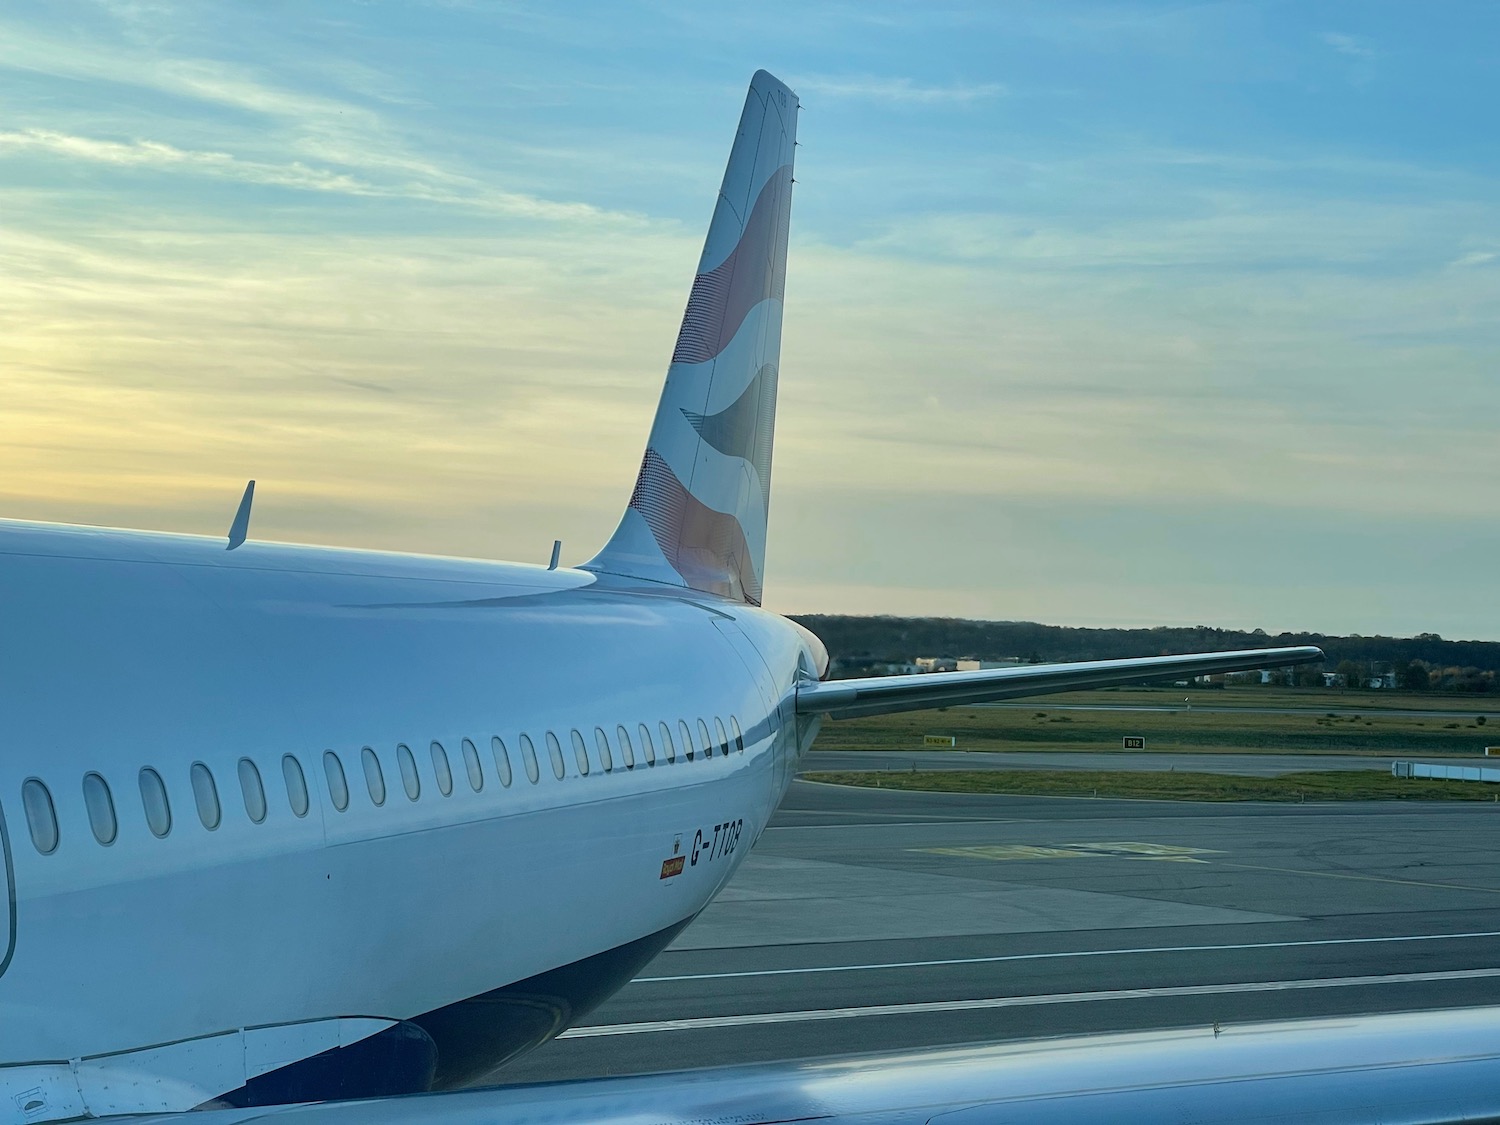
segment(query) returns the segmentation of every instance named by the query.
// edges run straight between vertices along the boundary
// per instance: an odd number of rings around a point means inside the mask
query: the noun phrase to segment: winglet
[[[247,537],[255,486],[255,482],[252,478],[247,484],[229,532],[227,550],[232,550],[243,544]]]

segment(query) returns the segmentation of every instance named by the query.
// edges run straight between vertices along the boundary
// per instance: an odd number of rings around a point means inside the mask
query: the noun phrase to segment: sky
[[[749,76],[768,68],[802,96],[765,596],[773,610],[961,616],[1083,625],[1184,625],[1500,639],[1500,145],[1500,8],[1484,3],[907,3],[419,3],[22,0],[0,9],[0,516],[224,535],[247,478],[257,479],[254,538],[544,562],[560,537],[565,565],[586,560],[610,534],[629,495]]]

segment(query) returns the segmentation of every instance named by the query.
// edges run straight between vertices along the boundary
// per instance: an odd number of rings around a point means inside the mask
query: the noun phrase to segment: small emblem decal
[[[664,880],[679,875],[683,872],[685,864],[685,856],[679,855],[663,862],[661,869],[660,879]]]

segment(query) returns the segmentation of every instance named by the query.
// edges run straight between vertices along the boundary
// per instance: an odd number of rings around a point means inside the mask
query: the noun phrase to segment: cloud
[[[968,103],[1003,95],[1006,91],[1002,84],[992,83],[946,86],[922,86],[907,78],[850,77],[844,78],[810,76],[799,78],[791,84],[799,91],[841,98],[850,98],[910,104]]]
[[[613,212],[585,203],[551,201],[522,193],[501,191],[459,176],[445,176],[443,184],[414,181],[380,184],[344,172],[315,167],[300,161],[279,164],[241,159],[229,153],[185,149],[149,139],[124,142],[84,137],[45,129],[0,132],[0,158],[8,152],[38,151],[64,158],[120,167],[143,167],[161,171],[191,173],[244,183],[351,196],[398,198],[484,210],[522,218],[558,221],[601,221],[639,225],[642,217],[624,212]]]
[[[275,165],[240,160],[228,153],[186,150],[156,141],[115,142],[38,129],[29,129],[16,132],[0,132],[0,151],[39,150],[70,159],[121,166],[142,166],[189,171],[243,181],[310,190],[333,191],[349,194],[380,194],[375,188],[349,176],[312,168],[297,162]]]
[[[1471,251],[1460,256],[1450,264],[1457,266],[1474,266],[1486,264],[1500,258],[1500,252],[1490,251]]]
[[[1364,39],[1339,32],[1325,32],[1321,36],[1322,41],[1340,54],[1365,61],[1371,61],[1378,57],[1379,52]]]

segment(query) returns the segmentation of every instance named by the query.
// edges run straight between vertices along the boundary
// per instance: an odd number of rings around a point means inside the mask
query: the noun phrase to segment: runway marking
[[[1123,841],[1122,842],[1068,843],[1054,846],[1000,845],[961,846],[909,849],[915,853],[999,861],[1112,857],[1171,862],[1206,863],[1195,856],[1223,854],[1215,850],[1173,845]]]
[[[885,963],[801,967],[637,978],[631,983],[638,984],[862,971],[870,971],[1099,957],[1125,956],[1139,954],[1174,954],[1204,952],[1232,952],[1329,946],[1365,945],[1500,938],[1500,931],[1479,931],[1448,934],[1383,936],[1362,938],[1322,939],[1253,943],[1159,947],[1138,947],[1098,950],[1083,950]]]
[[[1120,1000],[1276,992],[1359,987],[1406,983],[1427,983],[1500,977],[1500,968],[1333,978],[1320,978],[1231,984],[1157,987],[951,1001],[926,1002],[690,1018],[623,1024],[610,1024],[576,1027],[562,1033],[558,1039],[583,1038],[862,1018],[876,1016],[968,1011]]]
[[[1223,861],[1215,861],[1220,866],[1277,873],[1361,881],[1369,881],[1409,886],[1488,893],[1500,893],[1500,888],[1422,881],[1379,876],[1246,864]]]
[[[899,821],[892,823],[884,821],[870,821],[853,824],[774,825],[767,828],[766,832],[818,830],[845,830],[869,827],[891,828],[900,827],[929,827],[947,825],[1032,823],[1030,819],[1014,818],[936,817],[920,821]],[[816,812],[808,815],[895,816],[908,814],[870,814],[858,811],[836,811],[832,813]]]

